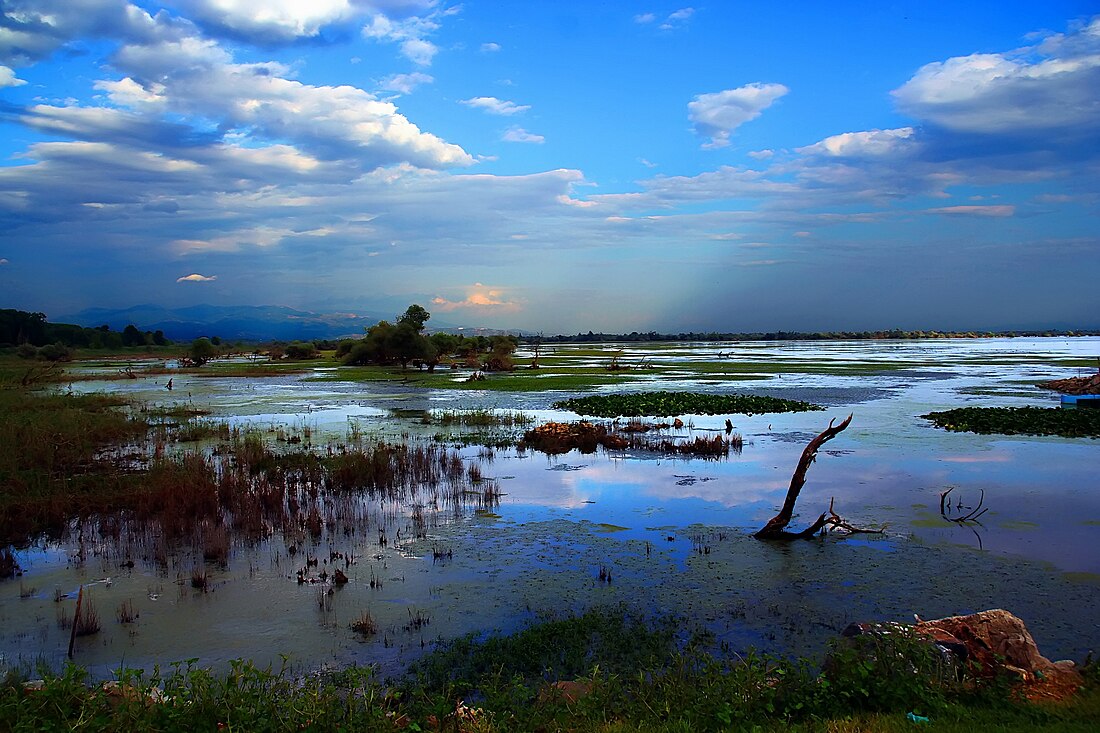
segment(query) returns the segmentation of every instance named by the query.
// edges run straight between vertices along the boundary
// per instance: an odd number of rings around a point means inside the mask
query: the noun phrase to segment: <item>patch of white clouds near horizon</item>
[[[177,0],[162,3],[113,0],[5,0],[0,6],[0,306],[63,314],[94,306],[275,304],[316,311],[400,312],[413,301],[469,325],[563,332],[584,331],[1098,327],[1100,258],[1100,18],[1092,2],[829,4],[636,4],[443,2],[436,0]]]

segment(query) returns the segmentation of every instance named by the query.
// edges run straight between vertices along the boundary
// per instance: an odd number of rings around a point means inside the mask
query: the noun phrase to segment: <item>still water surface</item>
[[[730,362],[760,364],[759,374],[692,374],[676,365],[715,358],[715,345],[618,345],[607,350],[657,365],[632,384],[603,391],[662,389],[757,393],[816,402],[828,412],[730,417],[744,440],[744,450],[726,460],[677,459],[625,452],[549,457],[533,452],[463,448],[462,457],[498,483],[505,496],[491,512],[447,504],[423,507],[429,536],[414,541],[408,507],[367,502],[360,509],[374,526],[391,528],[389,544],[380,546],[377,532],[323,536],[308,554],[354,556],[346,587],[296,583],[302,556],[291,557],[281,535],[253,545],[234,543],[227,568],[211,567],[207,593],[190,587],[196,557],[182,552],[162,566],[145,557],[121,568],[120,548],[86,542],[83,560],[76,541],[32,547],[16,554],[27,573],[0,586],[0,654],[7,665],[41,659],[57,665],[69,641],[57,615],[72,614],[77,589],[83,584],[102,617],[102,632],[78,640],[76,659],[105,677],[120,666],[151,666],[191,658],[216,667],[239,657],[302,669],[371,662],[392,673],[439,637],[517,627],[537,617],[611,603],[648,613],[671,612],[705,625],[734,648],[813,654],[850,621],[936,616],[1002,606],[1025,618],[1047,656],[1080,658],[1100,641],[1100,478],[1097,440],[948,434],[919,417],[929,411],[961,406],[1057,405],[1057,395],[1034,387],[1035,382],[1087,372],[1067,362],[1100,355],[1100,338],[1074,339],[993,339],[908,342],[798,342],[721,345]],[[313,444],[344,440],[350,430],[377,436],[431,436],[439,427],[420,424],[421,411],[449,409],[518,409],[538,420],[578,418],[551,405],[570,394],[429,390],[406,385],[321,381],[308,374],[267,379],[177,377],[170,395],[162,386],[166,377],[73,383],[74,391],[120,392],[154,404],[192,403],[233,424],[310,433]],[[749,535],[775,513],[806,440],[851,411],[853,425],[828,445],[810,471],[794,525],[808,524],[835,499],[837,512],[856,525],[887,525],[886,534],[773,545],[753,541]],[[978,524],[958,525],[940,516],[940,494],[952,487],[952,502],[988,508]],[[683,436],[721,429],[724,416],[684,416]],[[363,640],[347,626],[366,610],[377,620],[381,633]],[[118,623],[115,609],[129,601],[139,617],[131,624]],[[607,363],[586,353],[573,363]],[[601,568],[613,574],[611,584],[598,580]],[[570,347],[559,347],[554,356],[570,359]]]

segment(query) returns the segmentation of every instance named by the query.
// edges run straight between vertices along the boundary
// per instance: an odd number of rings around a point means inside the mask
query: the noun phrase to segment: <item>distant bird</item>
[[[167,383],[166,387],[170,392],[173,388],[173,378],[170,378]]]

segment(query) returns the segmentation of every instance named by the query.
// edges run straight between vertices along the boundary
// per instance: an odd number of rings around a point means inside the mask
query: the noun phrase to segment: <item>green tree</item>
[[[397,318],[397,325],[409,325],[417,333],[422,332],[431,315],[428,311],[418,304],[412,304],[407,308],[406,312]]]
[[[318,352],[314,344],[310,342],[294,341],[286,346],[285,353],[288,358],[297,360],[304,359],[308,359],[316,357]]]
[[[135,325],[129,324],[124,329],[122,333],[123,346],[141,346],[145,345],[145,336],[139,331]]]
[[[412,322],[408,321],[402,321],[394,328],[389,341],[391,352],[401,364],[403,369],[408,369],[408,362],[415,359],[429,361],[435,356],[435,349],[429,340],[416,330]]]
[[[201,366],[211,359],[217,356],[218,352],[217,348],[209,338],[201,337],[194,340],[191,345],[189,352],[189,356],[196,366]]]

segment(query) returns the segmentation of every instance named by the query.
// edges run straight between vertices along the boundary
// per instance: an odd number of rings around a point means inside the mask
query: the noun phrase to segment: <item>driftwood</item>
[[[864,532],[879,533],[881,529],[873,530],[854,527],[834,512],[832,499],[828,512],[823,512],[811,526],[801,532],[789,532],[785,529],[792,519],[796,502],[805,482],[809,466],[815,461],[817,453],[823,445],[848,427],[854,415],[850,414],[841,424],[833,426],[834,420],[830,421],[829,427],[811,440],[804,450],[791,480],[784,503],[779,513],[753,536],[762,540],[787,540],[808,538],[829,526],[850,533]]]

